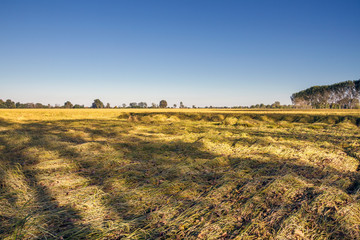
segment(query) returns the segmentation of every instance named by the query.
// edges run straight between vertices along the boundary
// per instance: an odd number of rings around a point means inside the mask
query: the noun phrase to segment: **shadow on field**
[[[94,229],[89,225],[82,223],[80,213],[70,206],[61,206],[50,193],[48,187],[38,183],[39,172],[32,167],[42,161],[30,156],[26,152],[31,148],[39,148],[56,153],[60,157],[76,163],[80,168],[68,170],[87,179],[91,185],[98,187],[107,194],[107,199],[103,202],[106,208],[115,210],[118,217],[131,226],[128,231],[118,231],[118,238],[134,234],[133,238],[170,238],[176,236],[183,238],[206,238],[206,230],[210,224],[227,227],[213,230],[219,234],[218,239],[230,239],[243,232],[251,234],[258,238],[270,238],[280,231],[282,226],[302,208],[302,204],[309,205],[324,192],[316,186],[338,187],[322,181],[334,175],[350,179],[355,183],[360,181],[358,174],[339,171],[335,169],[301,165],[297,164],[292,161],[277,161],[278,156],[269,154],[270,161],[253,158],[243,159],[209,153],[205,151],[201,139],[191,142],[176,140],[164,140],[154,134],[131,134],[130,130],[138,123],[110,121],[88,120],[83,124],[71,120],[31,123],[18,125],[12,129],[12,124],[0,119],[0,126],[10,129],[0,131],[1,160],[3,165],[10,169],[15,168],[18,163],[23,167],[26,182],[35,193],[35,201],[40,207],[29,210],[31,214],[42,216],[47,227],[39,238],[53,237],[58,238],[90,238]],[[335,216],[338,205],[323,212],[316,212],[310,209],[308,214],[313,222],[315,229],[326,232],[332,238],[353,239],[354,235],[343,228]],[[279,183],[288,188],[293,186],[291,181],[299,185],[297,194],[288,199],[286,194],[288,190],[284,187],[277,189]],[[337,143],[342,140],[325,134],[315,136],[322,140]],[[1,234],[8,235],[14,231],[11,224],[16,219],[9,219],[8,227],[3,229]],[[271,133],[257,131],[251,134],[261,137],[271,136]],[[347,192],[354,193],[360,188],[354,183]],[[296,138],[290,134],[279,133],[279,137]],[[239,139],[237,144],[252,144]],[[307,134],[295,139],[307,140]],[[16,138],[27,137],[27,141],[22,142]],[[70,130],[81,134],[68,134]],[[335,232],[333,226],[340,226]]]
[[[22,188],[16,189],[3,188],[7,179],[0,179],[2,188],[0,193],[6,193],[2,196],[12,205],[13,209],[7,209],[13,214],[20,213],[22,218],[7,218],[2,223],[0,234],[4,236],[12,234],[16,239],[22,239],[27,230],[22,228],[27,221],[33,221],[36,227],[40,228],[40,232],[36,238],[43,239],[51,238],[54,239],[60,239],[77,238],[73,234],[81,232],[92,232],[90,226],[79,225],[75,223],[80,217],[75,209],[70,206],[60,206],[47,187],[39,183],[37,178],[38,172],[30,167],[40,162],[35,158],[29,157],[26,151],[28,147],[41,147],[37,143],[44,131],[39,131],[42,125],[38,125],[40,128],[35,132],[30,134],[28,126],[14,130],[9,130],[0,132],[1,160],[0,166],[3,174],[10,172],[18,174],[19,180],[23,176],[25,177],[24,182],[13,182],[13,184],[18,184]],[[31,138],[26,145],[9,143],[8,137],[20,136],[26,134]],[[16,198],[21,198],[24,196],[16,196],[19,192],[23,194],[29,194],[29,200],[21,205],[16,205]],[[12,127],[11,123],[0,121],[1,126]],[[22,184],[26,184],[26,186],[21,186]]]

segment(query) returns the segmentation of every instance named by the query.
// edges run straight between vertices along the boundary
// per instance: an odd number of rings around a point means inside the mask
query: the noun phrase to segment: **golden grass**
[[[285,111],[196,109],[83,109],[77,110],[56,109],[22,110],[0,110],[0,239],[243,239],[360,239],[360,180],[359,169],[360,135],[358,110]]]
[[[7,120],[26,121],[31,121],[35,120],[44,121],[51,120],[82,119],[112,119],[117,117],[122,114],[141,113],[149,113],[153,114],[164,113],[177,114],[175,113],[184,114],[210,114],[216,118],[218,116],[222,114],[252,114],[263,115],[265,116],[270,114],[295,115],[314,115],[325,116],[329,115],[344,116],[360,116],[360,110],[356,109],[312,109],[308,110],[296,109],[288,109],[284,110],[278,109],[203,109],[161,109],[156,109],[0,109],[0,117]]]

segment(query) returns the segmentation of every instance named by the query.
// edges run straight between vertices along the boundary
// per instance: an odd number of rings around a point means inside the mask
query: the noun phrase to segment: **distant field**
[[[0,239],[271,239],[360,239],[360,110],[301,110],[165,109],[68,109],[9,110],[0,110]]]
[[[288,109],[284,110],[278,109],[236,109],[77,109],[12,109],[0,109],[0,118],[11,120],[23,121],[36,120],[54,120],[77,119],[112,119],[116,118],[123,113],[133,113],[138,114],[143,113],[152,114],[156,113],[179,114],[181,115],[186,114],[216,114],[214,113],[222,114],[237,115],[250,114],[263,115],[261,114],[302,115],[317,115],[324,116],[328,115],[343,116],[355,116],[360,117],[360,110],[353,110],[355,109],[347,110],[342,109],[336,110],[322,109],[306,110]]]

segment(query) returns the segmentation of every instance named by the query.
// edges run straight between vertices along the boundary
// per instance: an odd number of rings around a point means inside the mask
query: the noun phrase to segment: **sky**
[[[202,0],[75,0],[36,0],[30,1],[0,0],[0,99],[11,99],[16,102],[28,102],[63,105],[65,101],[88,106],[97,98],[111,106],[138,102],[157,103],[164,98],[171,106],[181,101],[187,106],[247,106],[260,103],[269,104],[279,100],[282,104],[290,104],[290,94],[315,85],[326,85],[348,80],[360,80],[360,0],[354,0]]]

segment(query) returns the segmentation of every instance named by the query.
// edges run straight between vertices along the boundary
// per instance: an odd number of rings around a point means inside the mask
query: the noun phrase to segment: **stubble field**
[[[0,239],[360,239],[360,111],[310,110],[306,111],[214,110],[177,110],[79,109],[51,109],[47,110],[0,110]]]

